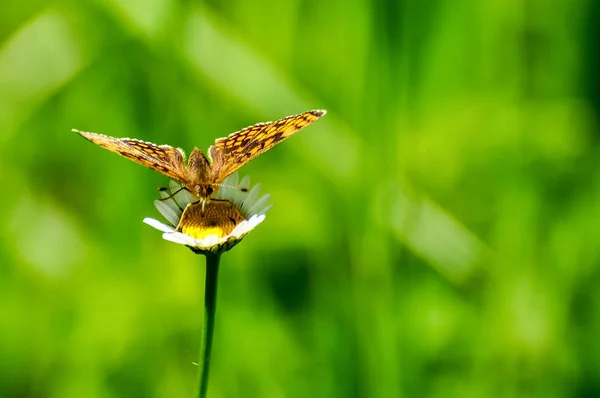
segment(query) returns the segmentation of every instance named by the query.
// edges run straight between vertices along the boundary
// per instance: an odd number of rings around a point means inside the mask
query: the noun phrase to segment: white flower
[[[185,245],[197,253],[220,253],[228,250],[241,241],[243,237],[251,231],[265,219],[265,213],[273,206],[267,202],[271,199],[269,194],[260,196],[260,183],[249,190],[250,182],[248,175],[238,182],[238,175],[236,171],[224,180],[220,187],[203,209],[197,198],[185,189],[181,189],[181,184],[171,181],[169,185],[169,190],[160,192],[163,198],[172,197],[166,200],[158,200],[154,202],[157,209],[170,224],[165,224],[151,218],[145,218],[143,222],[163,232],[163,238],[172,242]]]

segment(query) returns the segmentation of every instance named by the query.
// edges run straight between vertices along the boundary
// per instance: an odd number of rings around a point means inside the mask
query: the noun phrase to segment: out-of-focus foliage
[[[141,1],[3,1],[0,13],[0,290],[0,397],[193,397],[202,307],[204,259],[161,239],[161,234],[140,222],[145,216],[158,216],[152,202],[167,178],[92,145],[69,130],[73,128],[204,150],[216,139],[252,124],[316,108],[328,109],[327,117],[241,169],[273,196],[275,206],[261,226],[223,258],[210,390],[211,397],[591,397],[600,395],[600,197],[598,4],[586,1],[371,1]]]

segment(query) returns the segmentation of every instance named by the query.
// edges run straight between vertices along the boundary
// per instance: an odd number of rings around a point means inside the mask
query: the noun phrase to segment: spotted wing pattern
[[[214,179],[217,184],[232,173],[250,161],[308,125],[316,121],[327,112],[323,110],[313,110],[296,115],[291,116],[272,122],[260,123],[243,129],[224,138],[217,139],[214,145],[208,149],[211,156]]]
[[[135,139],[125,138],[117,138],[95,133],[85,132],[73,130],[85,138],[94,143],[144,166],[159,172],[186,185],[189,181],[188,171],[184,163],[185,155],[181,149],[172,147],[167,145],[159,145]]]

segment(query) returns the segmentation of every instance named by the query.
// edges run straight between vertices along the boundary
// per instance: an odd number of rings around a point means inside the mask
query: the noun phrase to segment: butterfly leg
[[[183,186],[168,196],[164,198],[159,199],[160,201],[164,201],[168,200],[172,198],[177,194],[183,190],[187,190],[189,193],[189,189],[185,186]],[[160,188],[158,189],[160,192],[164,192],[168,190],[168,188]]]

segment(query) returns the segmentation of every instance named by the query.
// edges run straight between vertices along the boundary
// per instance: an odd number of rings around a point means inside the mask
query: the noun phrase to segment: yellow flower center
[[[219,200],[211,199],[203,208],[202,203],[197,203],[189,204],[185,209],[181,217],[177,230],[196,239],[204,239],[211,235],[220,238],[226,236],[241,222],[245,220],[236,207],[229,200]]]

